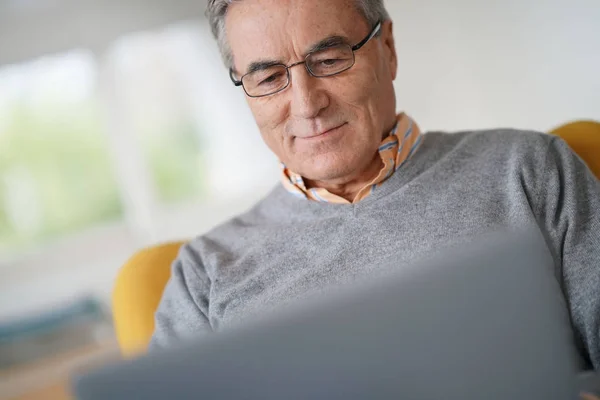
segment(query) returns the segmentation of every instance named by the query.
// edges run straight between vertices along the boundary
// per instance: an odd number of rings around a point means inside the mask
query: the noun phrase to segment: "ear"
[[[383,23],[382,30],[381,39],[383,46],[385,56],[392,76],[392,80],[395,80],[397,76],[398,65],[398,61],[393,32],[393,23],[391,20],[387,20]]]

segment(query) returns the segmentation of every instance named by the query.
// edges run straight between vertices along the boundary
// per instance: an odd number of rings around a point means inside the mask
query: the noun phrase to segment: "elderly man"
[[[570,310],[577,344],[586,367],[600,368],[600,183],[560,139],[539,133],[508,130],[422,134],[417,124],[406,113],[397,114],[393,82],[399,69],[391,22],[381,0],[210,0],[207,14],[234,84],[243,90],[265,142],[282,163],[282,182],[253,209],[183,246],[156,314],[156,329],[151,346],[163,347],[176,340],[221,329],[289,301],[309,296],[315,291],[377,273],[382,260],[396,257],[399,268],[413,260],[500,227],[536,228],[545,239],[555,259],[555,272]]]

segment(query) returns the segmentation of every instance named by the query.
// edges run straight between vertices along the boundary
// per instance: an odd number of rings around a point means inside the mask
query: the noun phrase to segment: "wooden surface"
[[[17,397],[13,397],[9,400],[39,400],[43,399],[54,400],[72,400],[73,398],[69,391],[69,386],[67,381],[63,381],[49,386],[38,389],[35,389]]]
[[[107,341],[45,359],[35,363],[7,370],[0,371],[0,400],[66,400],[72,398],[69,393],[71,374],[99,366],[105,363],[119,359],[119,351],[115,339]]]

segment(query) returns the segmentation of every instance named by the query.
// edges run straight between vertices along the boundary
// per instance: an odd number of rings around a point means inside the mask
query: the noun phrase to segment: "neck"
[[[377,152],[374,157],[363,172],[352,178],[344,180],[332,181],[321,181],[305,180],[305,184],[310,188],[322,188],[332,193],[345,199],[350,202],[354,200],[362,188],[371,183],[379,174],[383,166],[383,162]]]
[[[367,167],[360,173],[352,177],[333,181],[323,181],[309,180],[305,179],[305,183],[308,188],[321,188],[325,189],[331,193],[341,197],[352,203],[358,194],[364,187],[372,182],[379,174],[384,165],[378,152],[376,152]],[[394,128],[398,120],[398,116],[392,115],[389,122],[381,136],[382,141]]]

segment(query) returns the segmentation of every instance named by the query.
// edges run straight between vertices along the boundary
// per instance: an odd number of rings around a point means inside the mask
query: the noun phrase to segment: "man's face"
[[[288,89],[268,97],[247,99],[265,142],[288,168],[310,180],[343,184],[357,178],[373,161],[383,137],[395,124],[395,96],[392,82],[395,78],[397,65],[391,23],[383,24],[381,37],[375,38],[355,53],[356,63],[351,69],[335,76],[315,79],[302,64],[291,69],[291,82]],[[234,70],[237,76],[243,76],[253,62],[274,61],[287,65],[304,60],[308,49],[327,38],[337,36],[345,38],[348,44],[355,45],[368,35],[372,29],[356,7],[354,0],[245,0],[234,3],[229,9],[226,21],[226,32],[234,58]]]

